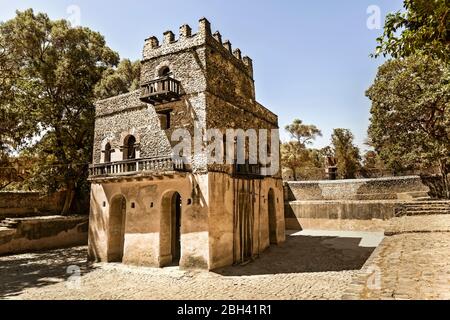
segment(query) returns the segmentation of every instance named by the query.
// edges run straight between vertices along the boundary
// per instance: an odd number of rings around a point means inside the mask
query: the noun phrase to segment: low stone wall
[[[403,203],[418,199],[425,199],[429,198],[430,187],[418,176],[401,177],[326,181],[284,182],[285,200],[285,218],[286,228],[294,230],[309,229],[381,231],[386,227],[386,221],[396,216],[396,211]]]
[[[0,192],[0,220],[1,220],[7,217],[23,217],[44,215],[59,214],[63,208],[65,197],[65,192],[58,192],[51,195],[48,195],[37,192]]]
[[[379,231],[383,230],[386,220],[394,218],[396,207],[403,202],[388,200],[367,200],[363,201],[339,200],[333,201],[292,201],[285,204],[285,217],[286,229],[290,230],[313,229],[348,230],[375,231]]]
[[[398,177],[367,179],[339,180],[331,181],[299,181],[285,182],[285,198],[289,201],[333,200],[407,200],[419,197],[427,197],[430,188],[424,184],[419,176],[407,176],[405,177]]]
[[[44,217],[18,218],[13,220],[19,224],[14,228],[0,228],[0,255],[11,254],[49,249],[60,248],[87,244],[88,234],[88,216],[70,216],[66,217],[60,216],[48,216]]]

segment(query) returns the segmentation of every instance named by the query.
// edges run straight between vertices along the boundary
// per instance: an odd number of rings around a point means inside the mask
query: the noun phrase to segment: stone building
[[[230,41],[223,41],[219,32],[212,34],[209,21],[204,18],[199,21],[198,33],[194,34],[188,25],[181,26],[178,40],[172,31],[166,31],[161,45],[156,37],[150,37],[144,43],[140,90],[96,102],[95,134],[93,163],[90,168],[91,198],[89,241],[89,255],[91,260],[161,267],[170,265],[210,269],[247,261],[256,257],[272,244],[277,244],[285,240],[283,188],[280,172],[269,175],[261,174],[262,164],[209,163],[209,155],[202,140],[200,148],[181,160],[174,157],[173,147],[180,141],[173,142],[172,136],[177,129],[185,130],[193,135],[211,128],[225,129],[278,129],[278,117],[255,100],[252,59],[242,56],[239,48],[233,51]],[[224,153],[237,154],[225,138]]]

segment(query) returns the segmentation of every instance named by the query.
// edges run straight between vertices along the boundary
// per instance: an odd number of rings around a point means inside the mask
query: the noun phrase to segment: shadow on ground
[[[324,236],[304,236],[303,235],[286,235],[286,242],[279,246],[272,246],[263,253],[259,258],[252,262],[242,266],[236,266],[221,268],[213,271],[224,276],[261,275],[267,274],[294,273],[328,272],[333,271],[356,270],[360,270],[376,247],[360,247],[359,245],[361,238],[334,237]]]
[[[68,270],[69,266],[78,266],[82,275],[83,275],[95,269],[91,265],[87,263],[87,251],[86,247],[74,247],[76,248],[62,249],[17,255],[2,257],[0,261],[0,299],[3,298],[13,297],[20,294],[24,290],[28,288],[36,288],[45,286],[68,280],[74,273],[70,270],[78,271],[72,267]]]

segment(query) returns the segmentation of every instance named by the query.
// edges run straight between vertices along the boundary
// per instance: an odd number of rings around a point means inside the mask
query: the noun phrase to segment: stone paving
[[[359,245],[367,235],[339,233],[321,236],[317,233],[311,236],[301,232],[289,235],[284,246],[270,248],[258,259],[246,265],[223,268],[213,272],[195,271],[181,271],[175,267],[159,269],[131,267],[118,264],[103,264],[87,265],[86,260],[86,247],[81,247],[43,252],[39,253],[0,257],[0,297],[11,299],[339,299],[351,282],[353,278],[373,251],[374,247],[364,247]],[[66,271],[70,265],[80,266],[81,278],[69,277]]]
[[[246,265],[223,268],[214,272],[194,271],[182,271],[175,267],[161,269],[132,267],[119,264],[87,264],[86,259],[86,246],[19,255],[0,257],[0,298],[15,299],[310,299],[450,299],[450,226],[450,215],[436,216],[404,217],[391,219],[388,238],[379,233],[306,230],[288,234],[287,241],[283,246],[271,248],[260,258]]]
[[[385,238],[359,273],[355,277],[353,282],[342,298],[347,299],[438,299],[446,300],[450,298],[450,215],[436,215],[434,216],[426,216],[404,217],[392,219],[391,224],[386,233],[392,235]]]

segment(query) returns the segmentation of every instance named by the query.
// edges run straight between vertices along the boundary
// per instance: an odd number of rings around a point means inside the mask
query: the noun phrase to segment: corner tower
[[[209,128],[224,132],[229,129],[241,131],[278,128],[277,116],[256,101],[252,59],[242,56],[240,49],[233,49],[230,41],[223,41],[220,32],[212,33],[209,20],[202,18],[195,34],[189,25],[181,25],[178,35],[171,31],[164,32],[161,42],[155,35],[145,39],[139,90],[96,102],[96,110],[93,163],[90,168],[91,198],[89,253],[90,259],[160,267],[177,264],[185,268],[193,267],[211,269],[246,261],[256,257],[270,245],[284,241],[283,189],[280,172],[262,175],[260,162],[238,164],[234,139],[232,151],[229,150],[229,140],[225,141],[226,155],[233,160],[229,163],[210,163],[208,144],[203,138]],[[178,128],[188,132],[193,146],[187,161],[180,161],[174,154],[174,148],[180,141],[172,137]],[[245,144],[245,153],[258,142]],[[195,137],[201,135],[200,143]]]

